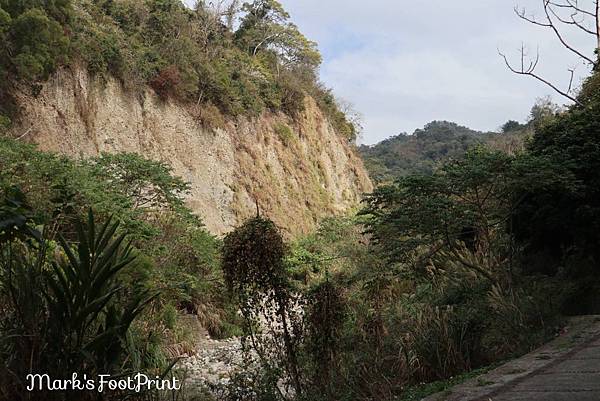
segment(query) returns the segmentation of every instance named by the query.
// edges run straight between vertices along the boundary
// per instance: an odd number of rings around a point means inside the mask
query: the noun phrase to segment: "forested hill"
[[[463,155],[468,148],[481,144],[488,144],[493,147],[499,147],[510,152],[522,146],[522,138],[529,132],[528,125],[522,125],[514,121],[507,122],[502,128],[501,132],[481,132],[447,121],[434,121],[417,130],[411,135],[404,133],[391,137],[375,145],[361,145],[359,150],[372,179],[377,182],[387,182],[406,175],[418,173],[431,173],[440,162]]]

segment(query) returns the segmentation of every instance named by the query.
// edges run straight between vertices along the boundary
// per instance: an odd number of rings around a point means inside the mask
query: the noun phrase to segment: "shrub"
[[[165,100],[172,96],[176,95],[178,92],[178,87],[181,83],[181,78],[180,73],[177,67],[172,65],[159,71],[157,75],[149,81],[150,86],[151,86],[159,97],[163,100]]]
[[[277,90],[279,93],[280,105],[277,109],[282,111],[288,115],[294,117],[298,116],[305,108],[304,100],[306,95],[302,83],[298,81],[298,79],[291,74],[283,74],[276,80]]]
[[[320,87],[316,87],[313,91],[313,95],[316,99],[318,105],[328,118],[335,132],[343,137],[347,138],[349,142],[355,141],[357,136],[357,128],[349,121],[347,117],[340,109],[333,94],[332,94],[330,90],[324,89]]]
[[[90,27],[87,27],[78,35],[75,46],[85,57],[88,69],[93,74],[104,74],[111,73],[118,78],[124,79],[125,71],[125,60],[121,51],[123,44],[122,38],[118,35],[110,31],[101,29],[94,30]]]
[[[226,282],[229,289],[236,298],[245,321],[244,330],[252,349],[259,356],[260,365],[270,381],[270,387],[277,388],[279,379],[291,387],[299,397],[302,393],[302,381],[299,370],[298,349],[301,339],[301,320],[299,314],[299,301],[291,290],[284,262],[286,246],[279,231],[273,222],[258,216],[249,220],[226,236],[223,245],[223,258],[222,265]],[[265,333],[258,336],[256,331],[261,321],[266,322]]]
[[[325,395],[326,400],[335,400],[334,385],[340,362],[339,356],[342,343],[340,339],[347,312],[347,304],[339,287],[328,279],[314,288],[308,296],[309,301],[306,310],[306,349],[309,359],[308,363],[310,367],[307,372],[313,385],[321,395]]]
[[[221,112],[218,107],[209,102],[208,103],[200,104],[192,106],[190,109],[191,113],[205,129],[225,129],[227,122],[225,118]]]
[[[32,8],[17,16],[13,16],[10,31],[10,40],[11,54],[10,61],[18,73],[19,78],[31,81],[44,79],[55,70],[59,63],[68,52],[69,40],[59,22],[48,16],[42,9]]]

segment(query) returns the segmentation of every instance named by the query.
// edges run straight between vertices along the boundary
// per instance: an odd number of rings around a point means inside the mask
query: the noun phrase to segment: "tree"
[[[539,128],[546,122],[550,119],[555,116],[560,112],[560,108],[557,104],[553,103],[550,97],[543,97],[537,99],[530,111],[529,119],[529,123],[533,125],[534,128]]]
[[[511,131],[516,131],[522,128],[522,125],[518,122],[514,120],[509,120],[501,126],[501,132],[504,133],[513,132]]]
[[[516,227],[519,240],[524,244],[532,267],[536,266],[544,272],[555,273],[560,268],[569,274],[566,259],[578,257],[595,265],[600,258],[600,253],[597,245],[600,241],[600,142],[598,134],[600,127],[600,103],[598,87],[600,78],[597,72],[584,83],[580,97],[587,107],[573,107],[557,115],[543,108],[534,111],[543,119],[543,124],[537,124],[537,133],[532,139],[528,147],[531,154],[552,159],[568,168],[574,190],[567,191],[558,189],[552,190],[529,191],[525,202],[519,207]],[[597,275],[596,269],[589,277]],[[551,117],[544,117],[549,113]]]
[[[241,9],[247,14],[242,18],[240,26],[235,35],[237,44],[255,57],[262,51],[273,51],[277,56],[279,62],[288,67],[303,67],[313,70],[321,63],[321,57],[317,49],[316,43],[309,40],[301,34],[296,25],[288,21],[290,16],[280,3],[275,0],[256,0],[251,3],[245,3]]]
[[[68,52],[69,41],[61,24],[40,8],[30,8],[17,15],[10,15],[0,9],[0,36],[4,38],[2,52],[4,57],[0,63],[3,64],[3,69],[12,69],[16,70],[20,78],[33,81],[46,78],[57,66],[59,62]]]
[[[524,194],[537,188],[556,188],[560,190],[568,187],[570,176],[563,168],[542,157],[533,157],[525,155],[513,156],[483,148],[476,148],[466,153],[464,158],[446,164],[431,175],[415,175],[402,178],[394,184],[380,187],[366,199],[367,207],[362,213],[371,217],[366,226],[375,243],[390,261],[406,264],[419,271],[434,257],[441,252],[448,253],[466,268],[471,268],[493,281],[504,274],[499,263],[492,271],[483,271],[460,253],[460,249],[465,247],[487,261],[501,260],[506,257],[511,257],[512,247],[499,246],[504,239],[504,233],[511,232],[510,223],[517,207],[524,201]]]
[[[540,19],[530,14],[523,8],[515,7],[515,13],[521,19],[529,23],[548,29],[553,32],[559,42],[569,51],[575,55],[594,70],[599,66],[600,34],[600,0],[593,0],[591,5],[587,7],[580,4],[579,0],[541,0],[542,4],[543,15]],[[499,52],[509,70],[516,74],[529,76],[545,84],[561,95],[577,104],[581,104],[579,99],[574,94],[573,80],[575,71],[573,67],[569,69],[570,77],[566,88],[561,88],[540,75],[536,72],[540,59],[539,51],[533,58],[529,55],[526,48],[523,44],[520,49],[520,60],[518,64],[512,64],[504,53]],[[580,32],[595,37],[596,47],[591,55],[589,50],[579,49],[572,45],[564,32],[566,28],[574,28]]]
[[[293,295],[290,291],[287,274],[284,263],[286,247],[280,232],[272,221],[258,216],[249,220],[226,236],[223,243],[223,260],[222,264],[225,280],[230,290],[237,298],[241,312],[246,322],[245,328],[254,350],[259,356],[264,366],[268,367],[274,362],[282,365],[297,395],[303,394],[297,358],[297,343],[301,338],[293,334],[301,332],[297,325],[299,318],[294,308],[295,304]],[[266,322],[269,335],[258,337],[255,331],[261,320]],[[275,354],[275,361],[270,360],[269,356]]]
[[[99,158],[92,160],[93,166],[99,177],[103,178],[119,189],[119,192],[126,195],[133,200],[133,208],[154,211],[162,209],[177,209],[183,206],[182,195],[189,191],[189,185],[180,178],[172,175],[172,168],[164,163],[145,159],[138,154],[128,153],[115,154],[103,153]]]

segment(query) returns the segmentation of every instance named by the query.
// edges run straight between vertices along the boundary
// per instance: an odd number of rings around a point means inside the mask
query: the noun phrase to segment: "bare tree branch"
[[[550,7],[549,8],[550,11],[558,21],[567,25],[571,25],[576,27],[587,33],[592,35],[596,37],[598,36],[598,32],[590,29],[582,24],[586,21],[584,16],[581,21],[578,21],[574,18],[580,15],[576,12],[570,15],[571,20],[567,20],[562,17],[555,11]]]
[[[585,55],[580,51],[576,49],[569,44],[567,42],[559,30],[554,23],[550,15],[549,6],[549,0],[543,0],[543,7],[549,26],[553,31],[559,40],[563,45],[565,47],[572,52],[588,62],[595,67],[597,62]]]
[[[594,15],[596,23],[597,41],[597,47],[596,51],[600,50],[600,1],[596,0],[595,1],[595,15]]]
[[[525,8],[514,7],[514,12],[521,19],[531,24],[550,29],[565,48],[591,66],[595,71],[600,65],[599,57],[600,53],[600,0],[593,0],[594,11],[581,7],[578,0],[541,0],[545,17],[538,19],[533,14],[527,15]],[[515,74],[529,76],[545,84],[561,95],[581,106],[581,102],[572,94],[575,75],[575,68],[568,69],[570,75],[567,89],[563,90],[548,80],[537,74],[536,69],[540,59],[538,50],[535,58],[527,61],[526,46],[522,45],[520,51],[520,66],[516,67],[510,63],[506,55],[498,50],[508,69]],[[596,56],[591,56],[571,45],[561,30],[561,26],[571,26],[595,37],[597,42],[595,52]],[[594,21],[594,28],[590,27],[590,16]]]
[[[577,104],[582,106],[582,103],[570,94],[574,77],[574,69],[569,69],[571,74],[568,89],[565,91],[559,88],[546,79],[538,75],[535,71],[540,59],[539,52],[536,53],[536,57],[527,64],[526,59],[526,50],[523,44],[520,50],[520,68],[515,68],[509,61],[506,55],[498,50],[499,55],[503,58],[508,69],[512,72],[519,75],[529,76],[543,83],[551,88],[556,92]]]
[[[570,93],[571,92],[574,78],[575,68],[572,68],[568,70],[570,73],[570,78],[568,87],[567,92],[568,93]]]
[[[573,10],[579,13],[593,17],[595,17],[595,13],[583,9],[579,7],[578,2],[578,0],[565,0],[566,4],[557,3],[549,0],[548,4],[554,6],[558,8],[568,8]]]
[[[588,33],[595,35],[597,39],[597,49],[600,49],[600,1],[596,0],[593,1],[594,8],[593,11],[587,10],[579,6],[579,0],[563,0],[565,3],[549,0],[545,0],[549,8],[553,7],[572,10],[573,14],[571,16],[572,21],[568,22],[559,18],[561,22],[571,25],[574,25]],[[593,18],[595,31],[582,25],[586,17],[589,17]],[[581,14],[583,18],[582,22],[577,22],[574,17],[578,14]],[[558,18],[557,13],[553,12],[554,15]],[[597,68],[597,63],[593,65]]]
[[[515,7],[514,10],[515,14],[520,18],[532,24],[544,27],[548,27],[552,26],[550,24],[541,22],[535,19],[533,16],[529,17],[526,15],[526,11],[523,7],[520,11],[518,7]]]
[[[553,14],[559,22],[564,22],[562,18],[553,10],[551,6],[566,8],[570,8],[578,12],[582,12],[586,11],[578,7],[576,2],[572,4],[572,0],[565,0],[569,4],[564,4],[552,2],[549,0],[542,0],[543,8],[545,16],[545,22],[540,21],[532,16],[530,17],[526,15],[526,10],[515,7],[514,10],[517,16],[525,21],[535,25],[551,29],[564,47],[596,68],[597,62],[587,56],[581,51],[570,45],[566,40],[563,35],[557,27],[552,17]],[[581,25],[575,20],[573,15],[573,22],[567,21],[566,23],[570,24]],[[588,32],[598,37],[598,32],[591,31]],[[580,26],[580,28],[586,30],[585,26]]]

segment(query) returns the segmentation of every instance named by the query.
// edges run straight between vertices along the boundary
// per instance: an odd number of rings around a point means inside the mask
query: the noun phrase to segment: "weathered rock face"
[[[24,93],[16,95],[22,111],[22,118],[10,134],[37,143],[41,150],[60,152],[73,157],[88,157],[104,152],[137,152],[149,158],[169,162],[176,174],[190,182],[192,189],[187,198],[189,206],[202,217],[206,225],[213,233],[222,234],[256,212],[257,201],[263,214],[271,218],[290,235],[308,232],[320,218],[345,211],[357,205],[362,194],[373,188],[360,159],[352,147],[335,133],[312,99],[307,99],[305,113],[293,120],[283,115],[266,114],[254,120],[242,119],[228,122],[225,129],[205,129],[185,106],[160,100],[150,89],[141,96],[135,96],[125,91],[120,83],[113,79],[103,80],[90,77],[84,69],[60,70],[46,83],[36,97]],[[281,126],[291,127],[290,135],[282,135]]]

